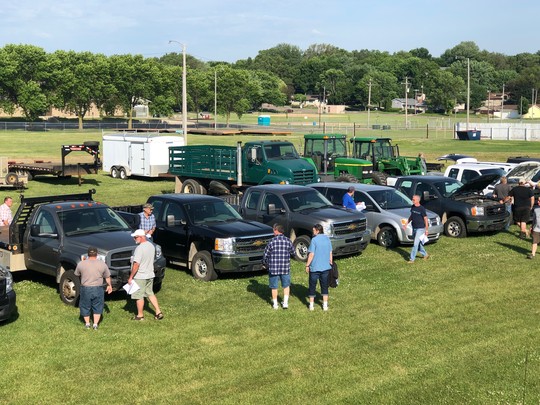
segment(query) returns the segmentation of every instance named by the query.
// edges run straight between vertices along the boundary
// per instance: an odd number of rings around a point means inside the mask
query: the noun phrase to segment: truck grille
[[[299,171],[294,171],[293,174],[294,184],[304,185],[309,184],[314,182],[314,170],[303,170]]]
[[[124,250],[122,251],[117,251],[113,252],[110,256],[110,263],[107,264],[111,270],[118,270],[132,267],[131,266],[131,258],[134,250]]]
[[[486,208],[486,212],[487,216],[492,216],[503,215],[506,211],[506,209],[504,205],[503,204],[499,204],[497,205],[487,206]]]
[[[272,239],[273,235],[266,235],[262,236],[258,236],[245,238],[236,238],[236,253],[251,253],[264,252],[264,250],[269,241]]]
[[[0,299],[5,296],[6,292],[6,282],[5,278],[1,278],[0,281]]]
[[[352,234],[360,232],[365,231],[367,227],[367,220],[365,219],[361,219],[339,223],[334,223],[334,234],[337,236]]]

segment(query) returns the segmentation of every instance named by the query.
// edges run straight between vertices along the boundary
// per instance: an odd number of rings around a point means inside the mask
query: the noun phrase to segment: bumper
[[[467,231],[473,233],[477,232],[478,233],[484,232],[499,231],[504,229],[509,219],[509,215],[505,216],[506,217],[490,220],[467,220],[466,223]]]
[[[442,224],[438,225],[431,225],[429,228],[428,238],[430,242],[438,240],[440,236],[444,231],[444,226],[445,225]],[[410,232],[407,232],[405,236],[404,234],[403,236],[404,232],[402,229],[402,234],[403,238],[401,243],[406,244],[413,244],[414,240],[414,238],[412,234],[412,229],[411,227]]]
[[[111,284],[114,291],[120,290],[127,282],[131,271],[130,267],[125,269],[117,270],[114,274],[111,270]],[[166,260],[164,256],[162,256],[154,261],[154,267],[155,279],[163,280],[165,273],[166,264]]]
[[[337,257],[362,252],[367,246],[371,238],[371,232],[368,228],[364,231],[344,236],[334,237],[336,236],[330,238],[333,250],[333,256]]]
[[[215,269],[222,273],[262,271],[262,264],[263,252],[255,254],[240,254],[236,253],[228,254],[216,251],[212,251],[212,255]]]
[[[10,291],[12,292],[7,293],[5,298],[0,300],[0,321],[4,321],[9,319],[16,310],[16,295],[15,291]]]

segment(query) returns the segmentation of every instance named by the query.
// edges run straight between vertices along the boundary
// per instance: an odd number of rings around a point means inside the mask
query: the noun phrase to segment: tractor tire
[[[346,173],[341,175],[335,180],[338,182],[343,182],[358,183],[358,179],[354,176],[352,174]]]
[[[386,186],[387,184],[388,174],[387,174],[383,172],[374,171],[372,174],[372,178],[374,183],[378,185],[381,185]]]

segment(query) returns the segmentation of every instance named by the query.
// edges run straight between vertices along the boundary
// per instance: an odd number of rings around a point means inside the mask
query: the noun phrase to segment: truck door
[[[279,196],[273,193],[266,193],[263,197],[260,207],[257,213],[256,221],[272,226],[276,223],[280,223],[285,226],[287,221],[286,220],[285,204],[284,203]],[[275,209],[275,212],[269,212],[270,205],[274,205]]]
[[[188,252],[188,227],[185,213],[183,208],[178,203],[172,202],[166,202],[163,207],[160,207],[156,220],[156,230],[154,239],[157,244],[161,245],[163,253],[166,257],[184,260],[187,260]],[[173,223],[167,224],[167,217],[172,216]],[[156,200],[151,203],[156,204]]]
[[[243,182],[248,183],[255,184],[259,184],[266,174],[267,170],[264,157],[263,152],[261,145],[255,145],[250,147],[245,147],[242,153],[243,159],[242,166],[243,174]]]
[[[443,213],[442,205],[441,200],[441,196],[437,189],[431,184],[426,183],[419,181],[416,185],[416,190],[415,194],[419,195],[421,198],[421,203],[425,208],[430,210],[436,213],[442,217]]]
[[[132,174],[139,175],[146,175],[145,169],[146,167],[144,144],[142,143],[131,143],[131,157],[130,166]]]
[[[46,211],[40,211],[37,215],[33,225],[38,226],[38,235],[33,236],[28,231],[27,254],[27,268],[37,271],[52,275],[56,275],[60,255],[61,243],[57,226],[51,213]]]

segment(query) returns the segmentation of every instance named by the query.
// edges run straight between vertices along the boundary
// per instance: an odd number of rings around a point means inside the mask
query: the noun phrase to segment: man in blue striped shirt
[[[263,265],[268,269],[269,275],[269,286],[272,292],[273,309],[278,309],[278,284],[280,281],[284,292],[284,296],[282,304],[283,308],[287,310],[290,291],[290,286],[291,282],[290,275],[290,259],[294,252],[294,248],[290,239],[283,235],[284,229],[283,225],[279,224],[274,224],[273,228],[274,236],[265,249],[263,260]]]

